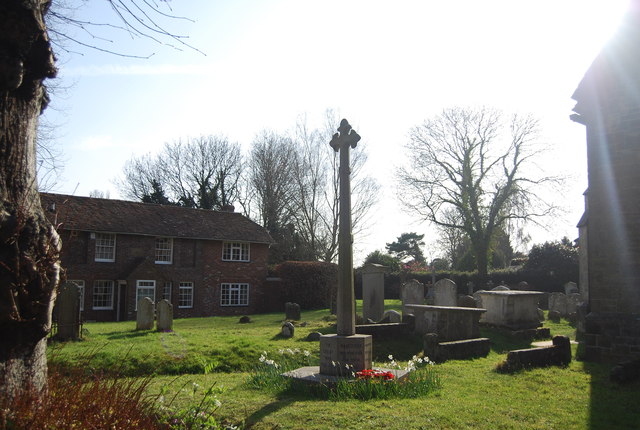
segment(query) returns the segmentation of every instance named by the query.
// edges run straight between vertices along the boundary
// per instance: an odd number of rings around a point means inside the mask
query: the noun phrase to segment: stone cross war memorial
[[[372,367],[372,336],[356,334],[355,321],[355,299],[353,275],[353,259],[351,223],[350,155],[349,150],[356,147],[361,138],[344,118],[340,124],[330,143],[331,147],[340,154],[339,180],[340,202],[339,229],[338,284],[337,307],[337,334],[322,336],[320,340],[320,374],[338,376],[342,374],[361,371]]]

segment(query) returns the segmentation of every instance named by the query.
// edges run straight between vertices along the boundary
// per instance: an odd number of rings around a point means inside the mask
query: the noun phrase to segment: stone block
[[[477,338],[446,342],[439,342],[437,334],[429,333],[423,337],[423,345],[424,355],[433,361],[439,363],[453,359],[467,359],[471,358],[484,357],[488,355],[490,351],[490,339],[486,338]]]
[[[333,335],[323,335],[320,339],[320,374],[339,376],[349,375],[353,372],[357,372],[362,370],[371,368],[372,364],[372,336],[357,334],[349,336]]]
[[[510,351],[507,355],[507,360],[498,368],[502,371],[511,371],[523,368],[544,367],[555,365],[559,365],[563,366],[569,364],[571,360],[571,354],[570,339],[565,336],[555,336],[552,341],[553,345],[549,347],[534,348]]]

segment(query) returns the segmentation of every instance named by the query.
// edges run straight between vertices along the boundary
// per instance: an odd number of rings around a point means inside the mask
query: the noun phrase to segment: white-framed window
[[[84,311],[84,306],[85,288],[85,284],[84,280],[70,280],[69,282],[74,284],[78,287],[79,307],[80,311]]]
[[[114,281],[110,280],[95,280],[93,287],[93,310],[113,310],[114,286]]]
[[[239,242],[223,242],[223,250],[222,261],[238,261],[249,262],[249,243]]]
[[[169,281],[164,282],[164,283],[162,295],[162,299],[165,299],[171,302],[172,296],[171,298],[172,290],[172,283],[173,282]]]
[[[180,282],[179,287],[178,308],[193,308],[193,282]]]
[[[155,241],[155,264],[172,264],[173,246],[173,239],[165,237],[157,237]]]
[[[116,240],[116,235],[107,233],[95,233],[95,262],[115,262]]]
[[[155,280],[138,280],[136,286],[136,300],[135,309],[137,312],[139,302],[145,297],[149,297],[155,304]]]
[[[249,284],[245,283],[221,283],[221,306],[248,306],[249,302]]]

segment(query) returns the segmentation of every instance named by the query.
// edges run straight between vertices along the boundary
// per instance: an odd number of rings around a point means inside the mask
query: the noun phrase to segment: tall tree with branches
[[[149,154],[130,159],[124,166],[124,178],[118,182],[118,187],[126,197],[146,202],[152,201],[156,202],[167,201],[174,204],[205,209],[219,209],[232,204],[238,196],[238,188],[243,166],[243,161],[239,144],[229,142],[227,138],[220,136],[200,136],[202,137],[180,140],[166,144],[161,152],[154,156]]]
[[[39,199],[36,176],[36,135],[39,116],[46,107],[49,99],[43,82],[56,76],[55,60],[45,19],[51,11],[51,0],[2,0],[0,6],[0,125],[0,340],[0,395],[11,397],[24,388],[43,389],[46,383],[46,338],[51,328],[51,314],[60,272],[59,259],[60,241],[54,227],[46,218]],[[130,6],[130,17],[138,17],[146,11],[155,10],[154,3],[134,0],[108,1],[111,7]],[[152,24],[157,41],[173,35],[160,27]],[[146,26],[155,20],[145,15]],[[127,30],[140,24],[125,24]],[[118,19],[124,19],[123,13],[117,13]]]
[[[481,277],[487,277],[489,250],[497,228],[505,228],[508,223],[519,221],[535,221],[552,213],[556,208],[541,198],[540,193],[544,187],[558,184],[559,178],[550,176],[536,176],[533,169],[528,170],[542,151],[539,140],[539,122],[530,116],[515,115],[508,119],[499,111],[488,108],[450,108],[412,129],[407,149],[411,157],[411,165],[398,170],[402,202],[424,219],[432,222],[441,227],[458,229],[466,233],[474,250],[477,269]],[[451,217],[451,210],[457,215]]]

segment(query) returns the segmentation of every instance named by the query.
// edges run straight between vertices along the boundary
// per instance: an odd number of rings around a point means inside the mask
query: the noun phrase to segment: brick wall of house
[[[108,321],[135,319],[136,287],[138,281],[155,281],[156,300],[161,300],[166,282],[171,282],[171,301],[174,306],[174,318],[256,313],[260,309],[267,269],[268,244],[250,243],[250,262],[222,261],[223,242],[188,239],[173,239],[173,259],[171,264],[155,264],[155,237],[120,234],[116,236],[116,262],[95,262],[95,240],[90,233],[62,231],[62,263],[66,273],[66,279],[84,281],[85,291],[83,317],[85,321]],[[249,304],[245,306],[221,306],[221,283],[249,283]],[[109,280],[115,283],[113,310],[96,310],[92,309],[93,297],[93,285],[96,280]],[[180,282],[193,282],[193,306],[189,308],[179,308],[178,299]]]

